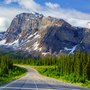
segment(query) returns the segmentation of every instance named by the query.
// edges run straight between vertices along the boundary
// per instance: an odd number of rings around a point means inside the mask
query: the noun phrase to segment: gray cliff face
[[[60,54],[58,53],[72,54],[79,50],[80,49],[83,53],[83,51],[87,51],[89,54],[90,48],[90,30],[85,28],[74,27],[68,23],[61,19],[57,19],[49,16],[50,17],[46,17],[41,14],[35,13],[36,14],[30,13],[23,13],[18,15],[12,20],[12,21],[10,26],[3,36],[3,40],[2,40],[7,47],[12,47],[16,50],[21,50],[29,53],[33,55],[34,56],[39,56],[43,55],[44,56],[50,54]]]
[[[3,40],[5,32],[0,32],[0,41]]]

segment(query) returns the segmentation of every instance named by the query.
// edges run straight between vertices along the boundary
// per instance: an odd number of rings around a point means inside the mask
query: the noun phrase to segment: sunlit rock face
[[[83,51],[87,51],[89,54],[90,48],[90,30],[86,28],[75,27],[71,25],[67,22],[62,19],[58,19],[50,16],[46,17],[44,15],[36,13],[22,13],[18,15],[16,15],[16,16],[12,21],[10,26],[7,30],[7,31],[2,34],[0,32],[0,45],[5,45],[5,47],[13,48],[15,50],[22,50],[23,52],[27,52],[34,56],[38,57],[39,56],[44,56],[52,54],[57,54],[61,53],[66,54],[72,54],[79,50],[80,49],[83,53]]]

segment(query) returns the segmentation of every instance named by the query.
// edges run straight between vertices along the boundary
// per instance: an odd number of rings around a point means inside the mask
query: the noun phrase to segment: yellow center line
[[[54,84],[55,85],[59,86],[67,90],[70,90],[66,88],[65,88],[62,86],[55,83],[43,78],[36,76],[34,72],[33,73],[33,77],[36,78],[47,81]]]

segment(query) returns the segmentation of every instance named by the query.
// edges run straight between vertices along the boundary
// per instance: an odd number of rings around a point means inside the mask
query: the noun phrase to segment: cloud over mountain
[[[56,3],[55,4],[48,2],[47,2],[44,4],[50,8],[54,9],[60,7],[60,5]]]
[[[83,13],[79,11],[72,9],[64,9],[57,3],[45,2],[45,5],[42,5],[38,3],[33,0],[4,0],[4,2],[6,5],[11,4],[9,5],[16,3],[20,6],[18,8],[14,7],[9,7],[9,8],[1,6],[0,9],[1,10],[0,13],[1,11],[0,17],[1,23],[0,28],[5,31],[7,27],[8,28],[9,26],[11,21],[15,15],[23,12],[31,12],[33,11],[44,14],[46,16],[50,16],[58,18],[61,18],[65,20],[71,24],[72,25],[77,26],[90,28],[90,25],[87,24],[87,22],[90,22],[90,15],[85,13]],[[2,18],[4,18],[7,20],[5,21],[8,22],[8,26],[6,23],[4,26],[6,27],[3,27],[3,23],[4,21],[2,21],[3,20],[5,20]],[[1,19],[1,18],[3,19],[2,20]],[[7,18],[9,19],[7,19],[5,18]]]

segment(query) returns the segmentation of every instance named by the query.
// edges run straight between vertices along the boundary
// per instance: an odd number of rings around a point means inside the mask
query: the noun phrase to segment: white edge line
[[[37,83],[36,85],[34,78],[33,80],[36,87],[36,90],[38,90]]]
[[[36,87],[36,90],[38,90],[37,83],[36,85],[35,80],[33,80]]]
[[[23,78],[24,77],[20,78],[7,84],[4,86],[0,86],[0,90],[1,90],[14,83]]]
[[[16,82],[17,81],[19,80],[14,80],[16,81],[11,82],[8,84],[4,86],[0,87],[0,90],[1,90],[10,85]]]

